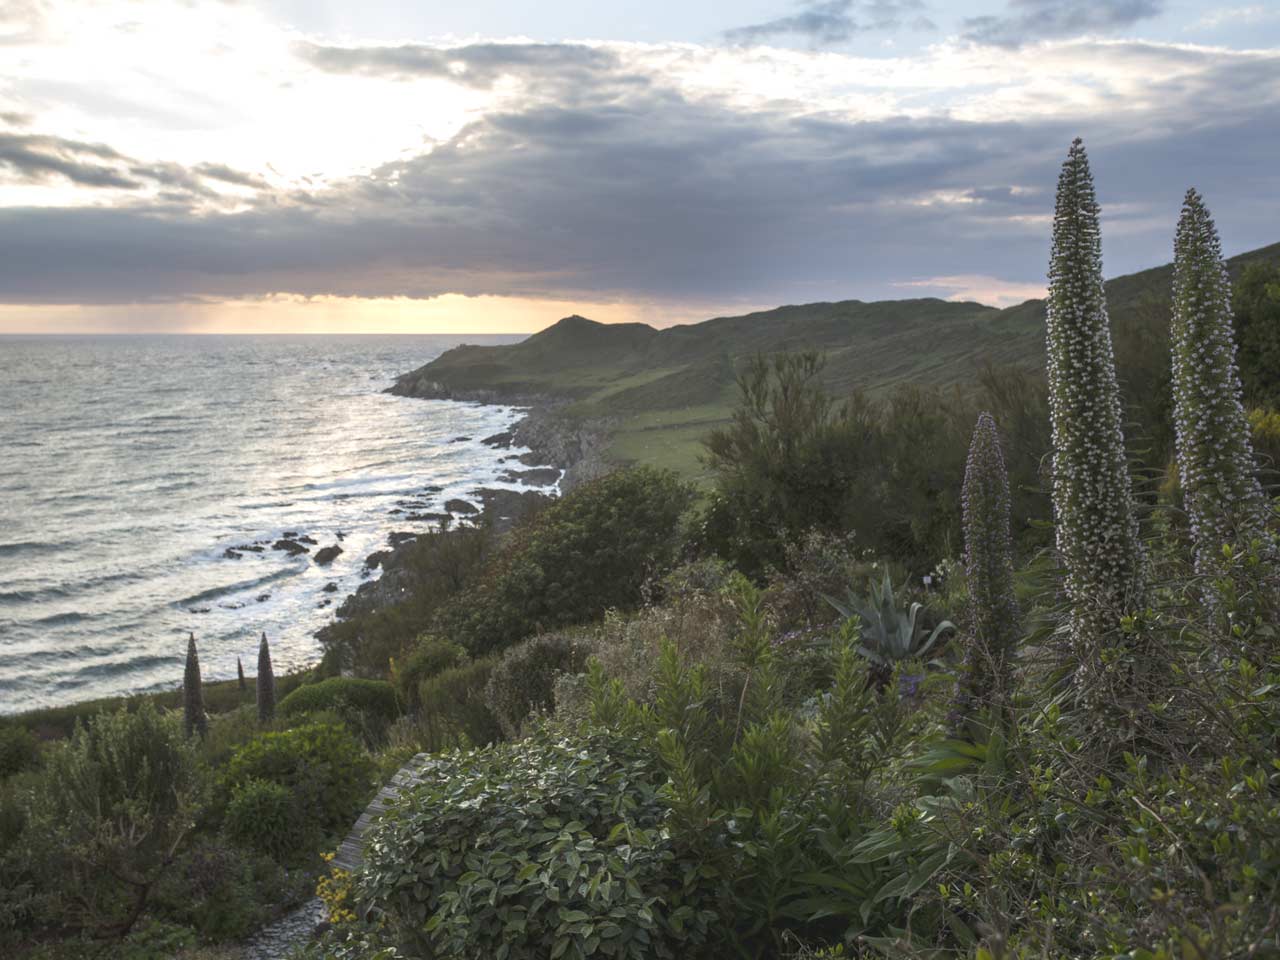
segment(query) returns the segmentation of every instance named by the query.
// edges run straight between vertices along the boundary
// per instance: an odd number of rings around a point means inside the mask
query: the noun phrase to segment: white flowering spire
[[[1175,238],[1171,341],[1177,461],[1194,543],[1196,571],[1205,577],[1217,573],[1224,543],[1266,537],[1266,503],[1256,475],[1248,421],[1241,401],[1242,391],[1237,365],[1230,300],[1231,289],[1215,225],[1198,192],[1191,188],[1186,195]]]
[[[998,711],[1007,704],[1012,651],[1017,635],[1019,614],[1015,597],[1010,525],[1010,494],[1007,470],[994,418],[987,412],[979,414],[970,445],[962,492],[965,576],[969,597],[967,646],[963,671],[958,681],[957,697],[952,719],[953,729],[962,734],[965,721],[972,719],[974,711],[988,705]]]
[[[1134,508],[1122,429],[1122,412],[1102,277],[1099,210],[1083,141],[1074,140],[1059,178],[1054,222],[1047,309],[1047,361],[1053,446],[1052,486],[1058,554],[1066,572],[1065,587],[1071,606],[1071,633],[1081,667],[1088,671],[1097,664],[1104,638],[1115,634],[1121,617],[1145,607],[1147,566]]]

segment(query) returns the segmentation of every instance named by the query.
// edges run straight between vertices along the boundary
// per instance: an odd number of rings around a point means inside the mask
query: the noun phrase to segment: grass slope
[[[928,298],[868,303],[856,300],[791,306],[658,330],[639,323],[605,325],[574,315],[514,345],[458,347],[399,379],[391,391],[402,395],[516,401],[556,398],[566,401],[565,416],[611,419],[616,426],[608,457],[619,462],[643,461],[699,478],[700,441],[707,431],[726,420],[736,397],[735,372],[744,359],[754,354],[818,348],[827,355],[827,385],[839,396],[860,389],[876,395],[903,384],[945,386],[969,384],[985,365],[1015,364],[1037,369],[1043,364],[1044,302],[1036,299],[1003,310],[981,304]],[[1139,309],[1169,300],[1172,266],[1166,265],[1108,281],[1106,287],[1113,323],[1121,325]],[[1234,276],[1250,261],[1280,260],[1280,243],[1234,257],[1228,263]]]

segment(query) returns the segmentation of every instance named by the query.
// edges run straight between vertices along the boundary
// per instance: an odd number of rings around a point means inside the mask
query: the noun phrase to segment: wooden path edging
[[[363,863],[364,836],[376,820],[391,804],[403,789],[414,785],[421,781],[421,771],[430,754],[422,753],[411,758],[381,789],[359,817],[337,851],[330,866],[348,871],[355,871]]]

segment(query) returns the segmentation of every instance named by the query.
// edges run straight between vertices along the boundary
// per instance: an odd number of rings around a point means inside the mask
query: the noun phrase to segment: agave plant
[[[860,597],[850,590],[844,601],[828,596],[824,598],[847,620],[857,617],[860,622],[860,642],[858,652],[874,664],[878,683],[886,684],[895,663],[908,660],[923,659],[945,634],[956,629],[952,621],[944,620],[927,633],[920,617],[924,605],[915,601],[906,609],[898,606],[890,576],[886,569],[880,584],[872,583],[868,597]]]

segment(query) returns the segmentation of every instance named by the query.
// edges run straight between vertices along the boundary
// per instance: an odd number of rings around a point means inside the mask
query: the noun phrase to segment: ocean
[[[370,577],[363,561],[395,532],[421,530],[429,521],[405,519],[484,486],[519,488],[498,480],[500,457],[523,451],[490,449],[479,441],[519,420],[518,408],[394,397],[381,392],[399,375],[426,362],[463,339],[443,336],[184,336],[6,337],[0,344],[0,713],[175,687],[181,682],[187,634],[196,634],[205,679],[234,678],[238,656],[253,675],[259,635],[267,632],[277,673],[313,663],[321,652],[314,636],[345,596]],[[271,546],[288,533],[313,540],[307,554],[290,555]],[[344,552],[324,567],[312,557],[330,544]],[[467,342],[513,342],[520,337],[470,337]]]

